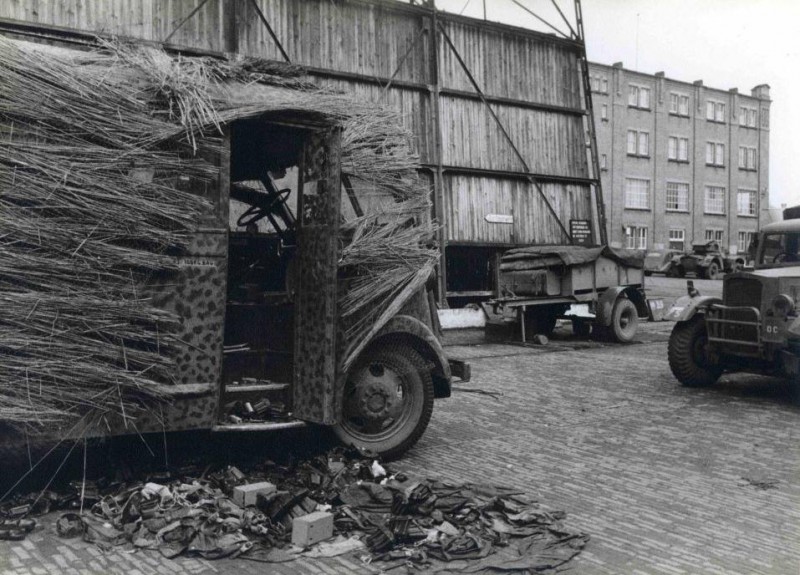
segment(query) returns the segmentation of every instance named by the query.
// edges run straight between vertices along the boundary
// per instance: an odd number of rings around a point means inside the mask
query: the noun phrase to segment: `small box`
[[[292,544],[298,547],[305,548],[333,537],[333,514],[322,511],[318,511],[294,519],[292,530]]]
[[[234,487],[233,492],[233,501],[241,507],[252,506],[256,504],[258,495],[266,495],[277,490],[274,484],[267,482],[260,482],[258,483],[247,484]]]

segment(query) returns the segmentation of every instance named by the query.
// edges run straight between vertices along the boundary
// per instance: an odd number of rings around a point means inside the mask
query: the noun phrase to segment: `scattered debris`
[[[761,490],[776,489],[778,485],[779,481],[771,479],[755,479],[747,477],[741,477],[740,486],[751,486]]]
[[[34,520],[19,518],[19,514],[41,514],[56,510],[66,510],[55,523],[59,537],[80,537],[105,549],[120,546],[158,551],[166,557],[189,555],[212,559],[235,556],[271,563],[290,561],[300,556],[331,557],[347,553],[358,555],[365,562],[379,562],[383,571],[406,564],[431,572],[457,570],[461,572],[542,570],[558,567],[579,554],[589,536],[564,527],[562,512],[547,512],[516,489],[474,484],[455,484],[431,479],[418,480],[392,470],[359,452],[338,450],[304,461],[291,461],[285,466],[268,460],[244,472],[232,466],[212,472],[186,467],[173,475],[152,476],[138,483],[105,480],[71,484],[67,493],[47,492],[25,496],[0,504],[0,537],[22,539],[36,524]],[[83,513],[78,513],[81,490],[84,494]]]
[[[292,528],[292,544],[301,548],[306,548],[329,539],[333,536],[334,522],[334,517],[331,513],[324,511],[318,511],[296,518],[294,518]]]

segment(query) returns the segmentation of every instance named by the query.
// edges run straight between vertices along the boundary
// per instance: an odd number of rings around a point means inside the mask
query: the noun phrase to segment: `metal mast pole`
[[[595,121],[591,93],[591,87],[583,21],[581,0],[574,0],[576,17],[577,39],[580,45],[579,62],[581,69],[583,94],[586,113],[584,120],[586,134],[589,140],[588,158],[591,171],[590,177],[593,181],[599,229],[598,234],[601,245],[607,244],[607,228],[599,166]]]

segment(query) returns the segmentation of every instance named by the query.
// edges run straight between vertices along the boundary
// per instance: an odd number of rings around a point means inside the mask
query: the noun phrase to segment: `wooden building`
[[[440,267],[440,292],[455,305],[491,295],[495,259],[502,250],[520,245],[569,243],[569,220],[590,220],[595,243],[602,241],[602,202],[593,178],[590,119],[584,85],[585,48],[577,33],[568,38],[440,12],[429,1],[420,6],[397,0],[58,0],[4,0],[0,5],[0,31],[18,36],[63,42],[91,42],[94,35],[114,35],[169,45],[200,53],[236,52],[243,55],[289,61],[303,66],[317,82],[386,103],[400,110],[413,134],[433,196],[434,215],[441,224],[440,238],[446,263]]]

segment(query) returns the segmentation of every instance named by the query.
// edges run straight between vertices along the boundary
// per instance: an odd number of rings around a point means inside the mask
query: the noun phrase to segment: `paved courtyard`
[[[431,425],[419,444],[394,467],[457,481],[485,481],[523,488],[549,508],[566,510],[568,523],[592,535],[586,550],[569,566],[575,574],[706,574],[800,574],[800,410],[791,404],[784,382],[753,376],[726,377],[712,388],[700,390],[681,388],[670,373],[665,356],[671,323],[645,324],[636,344],[618,345],[574,340],[564,328],[547,347],[484,343],[479,332],[447,334],[449,352],[472,362],[473,382],[458,385],[452,398],[438,402]],[[50,525],[21,544],[0,543],[0,572],[17,574],[76,573],[164,574],[177,573],[332,573],[375,572],[354,558],[297,561],[276,566],[242,560],[209,562],[192,559],[166,560],[154,553],[104,553],[81,542],[58,540]],[[654,295],[674,297],[685,292],[685,282],[657,278],[650,282]],[[697,282],[702,293],[718,293],[721,282]],[[495,391],[496,398],[469,390]]]

